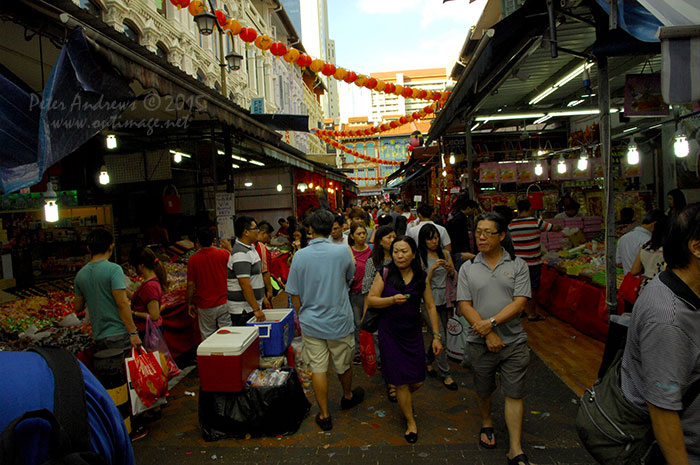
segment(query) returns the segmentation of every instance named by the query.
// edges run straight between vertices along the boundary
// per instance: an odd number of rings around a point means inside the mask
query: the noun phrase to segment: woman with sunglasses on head
[[[353,360],[353,364],[361,364],[360,356],[359,333],[364,307],[364,298],[362,294],[362,283],[365,272],[365,266],[370,257],[372,250],[367,244],[367,230],[363,224],[356,222],[352,223],[348,237],[348,245],[350,246],[355,264],[355,274],[351,286],[349,296],[354,318],[355,330],[355,356]]]
[[[424,302],[433,328],[438,328],[438,318],[430,288],[426,283],[426,276],[421,266],[415,241],[411,237],[403,236],[394,240],[391,247],[392,262],[387,265],[386,280],[383,274],[376,275],[367,299],[368,305],[380,310],[379,329],[379,343],[382,360],[382,373],[386,382],[396,386],[398,402],[406,421],[405,440],[410,443],[415,443],[418,438],[418,431],[413,411],[412,394],[421,387],[425,379],[426,369],[421,314],[421,298]],[[441,335],[434,331],[432,341],[432,349],[436,356],[442,351]]]
[[[431,289],[438,316],[439,327],[432,327],[427,312],[424,312],[426,322],[433,332],[438,332],[441,336],[442,340],[446,340],[446,328],[449,315],[446,298],[446,291],[448,275],[455,276],[455,270],[449,252],[445,251],[442,246],[438,229],[433,224],[427,224],[419,231],[418,246],[419,254],[423,268],[427,273],[427,281]],[[429,376],[434,377],[440,376],[445,387],[450,390],[458,390],[457,383],[452,379],[446,353],[442,352],[436,357],[430,349],[426,352],[427,372]],[[437,361],[437,371],[432,365]]]

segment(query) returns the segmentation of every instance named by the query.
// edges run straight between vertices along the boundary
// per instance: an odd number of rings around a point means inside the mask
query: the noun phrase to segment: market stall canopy
[[[0,157],[7,160],[0,169],[0,190],[5,193],[11,193],[38,183],[42,178],[45,170],[82,145],[103,128],[86,123],[90,121],[104,121],[117,116],[133,101],[134,96],[127,82],[108,67],[103,66],[91,51],[81,28],[76,28],[69,34],[67,42],[62,48],[43,91],[41,98],[29,92],[25,86],[18,86],[11,75],[0,76],[0,87],[3,91],[0,101]]]
[[[429,173],[432,167],[431,165],[425,165],[418,163],[412,168],[407,171],[406,170],[404,179],[398,180],[398,178],[395,178],[391,181],[387,183],[386,187],[393,189],[398,189],[420,179],[424,176]]]
[[[270,129],[281,131],[286,131],[309,132],[309,119],[308,115],[273,114],[251,114],[252,118],[261,123],[266,125]]]

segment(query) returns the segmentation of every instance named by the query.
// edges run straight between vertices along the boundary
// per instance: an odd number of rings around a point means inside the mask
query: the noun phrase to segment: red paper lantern
[[[380,125],[380,129],[383,131],[387,131],[391,128],[390,127],[387,123],[383,123],[385,124]]]
[[[410,87],[405,87],[402,92],[401,95],[406,98],[407,98],[411,97],[413,93],[413,89],[409,88]]]
[[[389,124],[391,128],[397,128],[399,126],[397,122],[395,121],[391,121]]]
[[[438,100],[440,99],[442,95],[441,93],[437,91],[433,91],[433,96],[432,94],[433,100]]]
[[[226,24],[227,20],[226,14],[223,11],[219,10],[215,10],[214,12],[217,18],[219,25],[223,27]]]
[[[387,83],[384,89],[384,93],[389,94],[393,94],[393,93],[395,90],[395,84],[391,83]]]
[[[409,121],[407,117],[403,116],[401,118],[400,116],[399,122],[400,120],[401,124],[407,124]]]
[[[369,129],[366,129],[363,131],[364,135],[370,135],[371,133]]]
[[[432,106],[428,106],[424,109],[425,113],[430,114],[434,113],[434,108]]]
[[[296,59],[296,63],[299,67],[304,68],[308,67],[311,63],[313,61],[311,57],[305,54],[300,54],[297,60]]]
[[[339,143],[335,141],[332,141],[332,146],[337,148],[339,145]]]
[[[251,43],[254,42],[257,37],[257,32],[255,29],[251,28],[242,28],[239,35],[243,41],[247,43]]]
[[[335,65],[334,65],[330,63],[326,63],[323,67],[322,70],[322,74],[326,75],[324,76],[330,76],[335,74],[336,69]]]
[[[354,82],[357,78],[357,74],[353,71],[348,71],[343,81],[349,84]]]
[[[421,99],[425,99],[427,95],[428,92],[425,90],[420,90],[419,93],[418,97]]]
[[[378,83],[376,78],[370,77],[365,84],[365,87],[369,89],[373,89],[376,88]]]
[[[270,48],[270,52],[275,56],[279,57],[284,55],[288,52],[287,51],[286,45],[280,42],[276,42],[275,44],[274,42]]]
[[[416,112],[413,112],[412,115],[413,120],[417,120],[420,119],[420,115]]]

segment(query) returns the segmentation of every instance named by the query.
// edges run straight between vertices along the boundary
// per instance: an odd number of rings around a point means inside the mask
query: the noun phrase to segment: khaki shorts
[[[526,341],[518,344],[507,346],[497,353],[490,352],[485,344],[475,343],[468,343],[467,348],[469,359],[473,367],[474,375],[475,390],[480,397],[488,397],[496,390],[496,371],[500,371],[501,389],[505,397],[516,399],[524,398],[525,377],[530,359],[529,349]]]
[[[309,367],[313,373],[327,373],[330,359],[334,371],[338,374],[343,374],[350,368],[354,352],[355,341],[353,332],[345,337],[337,340],[327,340],[315,338],[304,335],[302,356],[303,360]]]

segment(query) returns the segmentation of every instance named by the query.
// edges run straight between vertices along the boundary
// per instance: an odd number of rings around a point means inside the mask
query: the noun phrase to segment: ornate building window
[[[168,52],[166,47],[160,42],[156,44],[156,55],[161,58],[167,61],[168,59]]]
[[[124,33],[126,37],[135,42],[139,43],[140,38],[140,34],[135,26],[131,23],[127,21],[123,22]]]

